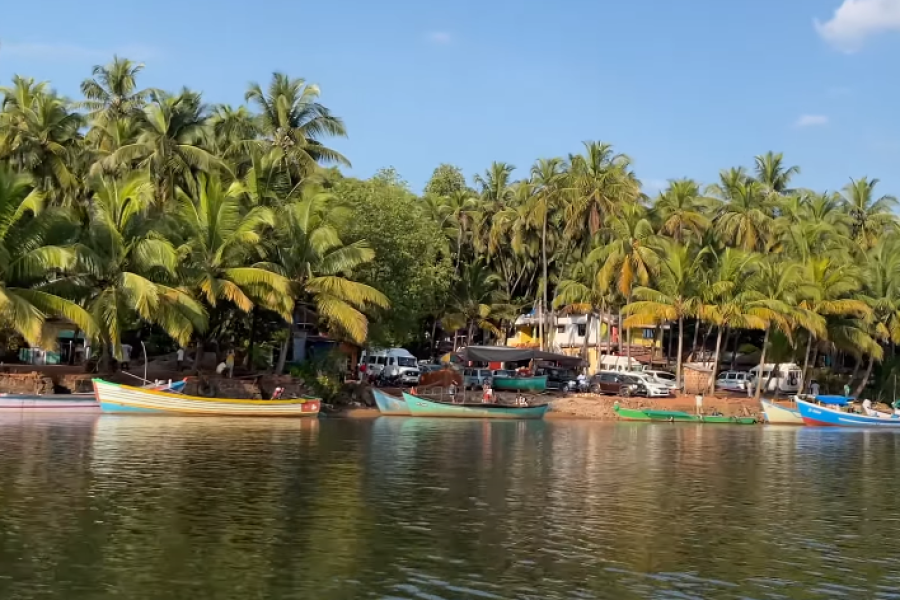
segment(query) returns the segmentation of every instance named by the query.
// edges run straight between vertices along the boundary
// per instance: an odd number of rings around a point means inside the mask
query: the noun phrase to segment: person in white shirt
[[[185,351],[183,347],[179,347],[176,354],[176,366],[179,373],[182,369],[185,355]]]
[[[872,403],[869,399],[865,399],[862,404],[864,412],[867,416],[873,417],[877,416],[876,411],[872,409]]]

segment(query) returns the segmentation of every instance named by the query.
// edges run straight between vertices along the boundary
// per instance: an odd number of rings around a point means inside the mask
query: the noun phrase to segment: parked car
[[[745,392],[752,378],[750,373],[745,371],[729,371],[721,372],[714,383],[716,388],[730,391]]]
[[[536,371],[536,376],[547,375],[547,389],[558,390],[563,389],[569,382],[575,380],[577,376],[575,370],[563,368],[546,366],[548,367],[539,367]]]
[[[635,378],[630,374],[615,372],[600,372],[593,376],[590,381],[590,390],[592,393],[617,395],[625,397],[640,395],[646,395],[648,392],[646,387],[642,382]]]
[[[628,376],[638,380],[643,384],[647,391],[647,397],[653,398],[662,397],[668,397],[672,395],[672,390],[673,386],[669,383],[655,378],[647,373],[628,373]]]
[[[652,377],[658,381],[669,385],[671,391],[676,394],[678,393],[679,389],[676,383],[676,374],[667,371],[651,370],[647,370],[642,372]]]
[[[420,364],[419,369],[422,374],[442,370],[445,366],[441,364]]]
[[[492,378],[492,372],[490,369],[466,368],[463,373],[463,384],[466,389],[479,389],[483,388],[484,384]]]

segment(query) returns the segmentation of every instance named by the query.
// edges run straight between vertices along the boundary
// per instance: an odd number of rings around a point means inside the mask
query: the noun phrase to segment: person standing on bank
[[[235,360],[235,355],[233,350],[229,350],[225,361],[227,369],[228,374],[228,378],[233,378],[233,372]]]
[[[184,361],[185,355],[185,350],[183,347],[179,347],[176,353],[176,367],[179,372],[181,372],[183,368]]]

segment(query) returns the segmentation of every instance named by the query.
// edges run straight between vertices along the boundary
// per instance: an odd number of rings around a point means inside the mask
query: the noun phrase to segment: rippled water
[[[775,599],[900,597],[900,552],[898,452],[900,437],[894,433],[784,428],[540,422],[523,423],[409,419],[295,421],[88,417],[9,419],[0,422],[0,591],[1,599],[317,599],[672,598]]]

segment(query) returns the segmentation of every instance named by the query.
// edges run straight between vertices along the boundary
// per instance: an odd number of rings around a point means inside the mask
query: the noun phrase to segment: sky
[[[555,0],[456,0],[452,2],[333,0],[326,2],[275,0],[253,3],[230,0],[156,0],[149,2],[44,0],[12,3],[0,10],[0,81],[5,85],[15,73],[51,82],[57,90],[74,98],[93,65],[109,62],[114,53],[146,63],[140,85],[175,90],[184,85],[202,92],[206,103],[241,103],[249,82],[267,83],[274,70],[320,85],[323,103],[345,120],[349,137],[331,142],[353,162],[351,174],[366,178],[382,167],[392,166],[419,192],[439,162],[461,166],[469,180],[496,160],[510,162],[523,177],[536,159],[578,152],[584,140],[604,141],[630,156],[647,193],[654,193],[671,178],[690,177],[712,183],[722,168],[752,164],[754,156],[770,150],[784,153],[786,162],[802,167],[795,184],[824,191],[841,189],[853,177],[879,177],[879,192],[900,195],[900,125],[896,108],[900,94],[900,0]]]

